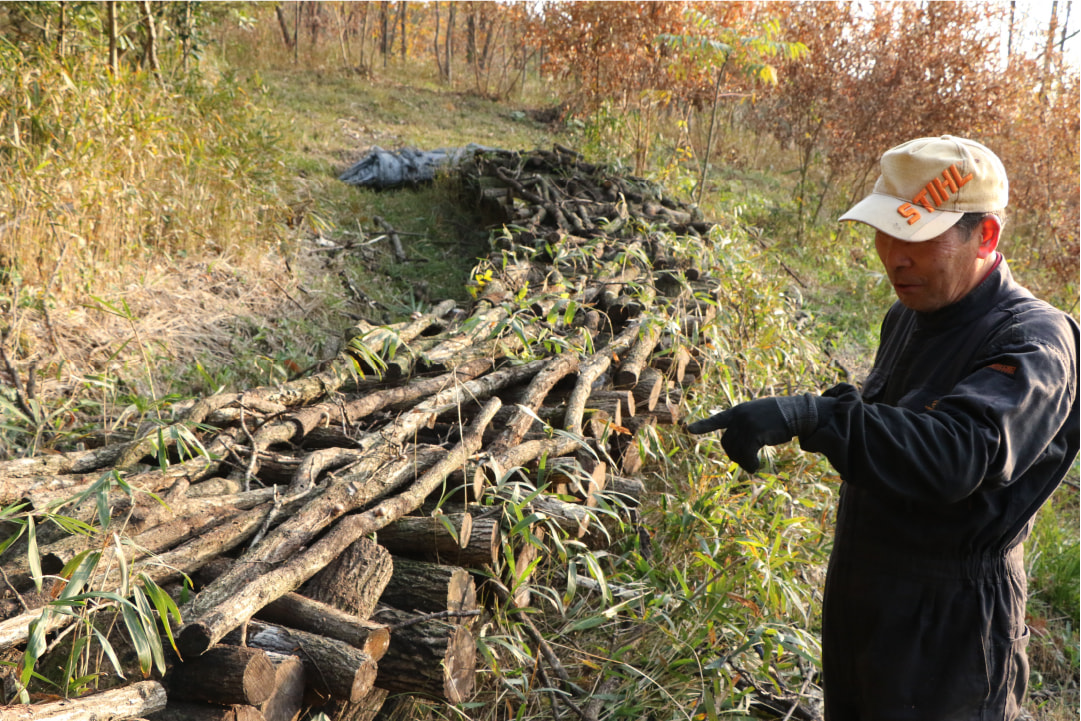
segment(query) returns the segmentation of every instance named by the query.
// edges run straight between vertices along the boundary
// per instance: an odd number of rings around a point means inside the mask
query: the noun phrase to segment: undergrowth
[[[532,88],[519,104],[502,105],[449,91],[416,66],[390,67],[382,77],[358,77],[336,67],[329,52],[294,63],[255,27],[221,32],[229,64],[209,52],[184,83],[168,84],[128,69],[113,77],[92,54],[60,61],[0,43],[0,327],[9,362],[0,401],[0,453],[9,458],[45,451],[94,446],[126,437],[196,395],[285,380],[332,356],[345,328],[359,319],[392,322],[445,297],[464,298],[470,269],[487,242],[449,183],[387,193],[345,187],[336,177],[370,145],[444,146],[478,142],[526,150],[556,141],[585,148],[596,158],[630,166],[632,148],[619,146],[619,117],[611,113],[552,128],[533,122],[523,110],[552,102],[551,88]],[[485,665],[477,698],[459,708],[419,703],[412,718],[549,719],[567,691],[541,678],[540,647],[527,631],[527,621],[539,629],[601,718],[751,718],[751,697],[763,692],[816,703],[818,603],[838,480],[827,464],[788,445],[769,451],[766,470],[752,477],[728,462],[715,437],[693,438],[674,430],[657,432],[640,446],[649,492],[636,526],[622,528],[625,541],[605,553],[591,552],[557,531],[516,541],[544,548],[551,561],[520,577],[533,602],[522,610],[495,603],[478,641]],[[718,320],[703,340],[706,373],[683,409],[692,418],[758,395],[819,390],[845,376],[856,381],[876,338],[878,317],[891,299],[866,244],[822,226],[795,243],[784,150],[729,123],[722,134],[703,202],[704,215],[720,224],[706,251],[686,239],[671,239],[715,273],[722,290]],[[1071,481],[1040,514],[1029,545],[1034,711],[1046,720],[1076,713],[1078,660],[1077,467]],[[157,660],[149,620],[172,612],[154,588],[128,578],[124,585],[66,603],[110,605],[138,641],[141,659]],[[698,168],[687,127],[675,116],[661,130],[647,174],[689,198]],[[70,632],[72,647],[51,687],[73,695],[91,687],[110,659],[90,655],[92,628]],[[512,509],[545,480],[520,476],[503,484]],[[402,235],[409,258],[396,261],[379,217]],[[2,521],[21,520],[23,536],[34,529],[18,509],[5,509]],[[95,562],[88,555],[64,572],[76,579]],[[531,523],[508,516],[511,533],[525,534]]]

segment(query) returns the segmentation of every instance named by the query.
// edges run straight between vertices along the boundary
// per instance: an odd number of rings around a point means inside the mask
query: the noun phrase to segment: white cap
[[[912,242],[925,241],[937,237],[954,225],[967,212],[994,212],[1004,210],[1008,202],[1008,181],[1004,166],[996,155],[980,143],[957,137],[945,135],[912,140],[886,151],[880,160],[881,173],[871,193],[841,216],[840,220],[862,222],[896,238]]]

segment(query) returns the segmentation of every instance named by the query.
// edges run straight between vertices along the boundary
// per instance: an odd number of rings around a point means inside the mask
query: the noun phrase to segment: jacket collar
[[[972,291],[955,303],[931,312],[915,312],[918,328],[931,330],[941,329],[970,323],[991,310],[1003,292],[1016,286],[1004,256],[996,266]]]

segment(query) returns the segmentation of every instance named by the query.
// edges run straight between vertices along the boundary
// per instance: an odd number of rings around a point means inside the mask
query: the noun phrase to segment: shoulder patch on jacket
[[[1000,372],[1011,377],[1015,375],[1018,369],[1018,365],[1011,365],[1003,363],[994,363],[989,366],[990,369]]]

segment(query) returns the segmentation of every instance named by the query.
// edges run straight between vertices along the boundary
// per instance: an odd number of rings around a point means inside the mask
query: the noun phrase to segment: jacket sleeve
[[[1064,317],[1058,322],[1036,324],[1023,333],[1018,326],[988,345],[975,369],[945,394],[915,408],[865,402],[853,385],[841,384],[824,393],[820,401],[818,428],[800,438],[803,449],[823,453],[847,483],[930,505],[957,502],[979,490],[1008,486],[1043,456],[1068,424],[1077,435],[1077,375],[1078,341],[1075,326]]]

